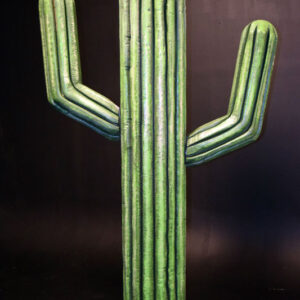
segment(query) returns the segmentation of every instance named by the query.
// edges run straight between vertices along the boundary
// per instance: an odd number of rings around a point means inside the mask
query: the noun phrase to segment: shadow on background
[[[188,169],[188,204],[187,299],[228,299],[232,300],[251,299],[299,299],[300,270],[299,137],[300,85],[300,3],[296,0],[228,0],[219,2],[208,0],[187,0],[188,48],[188,132],[206,122],[224,114],[227,108],[240,34],[246,24],[255,19],[267,19],[277,27],[280,35],[279,51],[263,135],[259,142],[206,165]],[[121,219],[120,158],[119,143],[110,142],[88,129],[53,110],[47,102],[43,71],[38,18],[37,1],[12,2],[5,11],[12,16],[3,31],[7,68],[4,89],[6,96],[1,99],[0,122],[0,153],[1,157],[0,186],[0,237],[1,249],[0,278],[0,298],[7,299],[122,299]],[[77,0],[81,52],[84,83],[119,103],[118,1],[104,0]]]

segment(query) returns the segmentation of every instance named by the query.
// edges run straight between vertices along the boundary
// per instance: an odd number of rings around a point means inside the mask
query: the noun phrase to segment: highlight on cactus
[[[120,109],[109,99],[82,84],[75,4],[73,0],[40,0],[39,5],[46,83],[49,102],[61,112],[97,131],[109,139],[121,141],[122,173],[123,279],[123,292],[125,300],[139,299],[152,300],[185,300],[186,222],[186,166],[199,165],[242,147],[256,140],[261,132],[277,44],[277,32],[271,23],[261,20],[255,21],[246,26],[242,34],[235,71],[228,111],[225,116],[201,126],[189,135],[186,135],[186,43],[185,0],[119,0],[120,16],[120,70],[121,94]]]

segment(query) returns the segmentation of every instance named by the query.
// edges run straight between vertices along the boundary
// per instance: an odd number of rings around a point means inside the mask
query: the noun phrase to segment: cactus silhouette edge
[[[75,4],[74,0],[39,0],[39,7],[47,96],[50,103],[61,112],[91,128],[111,140],[121,140],[122,171],[122,203],[124,300],[141,299],[149,300],[160,299],[181,300],[185,299],[186,193],[186,166],[199,165],[247,145],[257,139],[261,132],[277,45],[277,33],[273,25],[263,20],[257,20],[246,26],[242,34],[227,115],[199,127],[186,137],[186,45],[185,0],[119,0],[120,12],[120,71],[121,95],[120,108],[110,100],[82,84]]]

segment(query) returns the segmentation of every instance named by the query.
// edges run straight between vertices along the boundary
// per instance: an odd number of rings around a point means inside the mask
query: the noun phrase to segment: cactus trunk
[[[145,0],[120,0],[121,95],[121,108],[120,117],[122,156],[123,218],[124,297],[125,300],[140,299],[150,300],[155,299],[185,299],[185,213],[186,209],[185,176],[185,100],[185,77],[186,73],[185,48],[185,1],[177,1]]]
[[[47,90],[49,101],[58,110],[113,140],[121,139],[122,154],[123,226],[124,292],[124,300],[185,300],[186,195],[185,166],[198,165],[216,158],[254,142],[261,132],[277,45],[277,33],[272,24],[262,20],[253,21],[243,30],[228,111],[226,115],[198,128],[186,138],[186,56],[185,0],[120,0],[121,108],[117,107],[111,100],[82,84],[75,6],[74,0],[39,0],[42,40]]]

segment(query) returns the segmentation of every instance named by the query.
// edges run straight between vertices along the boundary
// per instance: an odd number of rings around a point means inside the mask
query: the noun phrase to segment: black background
[[[188,64],[188,132],[202,124],[224,114],[227,108],[240,34],[245,25],[255,19],[267,19],[277,27],[279,34],[279,46],[266,119],[262,136],[258,142],[246,148],[202,166],[188,169],[187,300],[231,299],[300,299],[300,220],[299,175],[300,61],[300,0],[187,0]],[[1,14],[4,23],[1,29],[3,54],[1,60],[3,74],[0,116],[0,241],[1,245],[0,280],[0,299],[122,299],[121,220],[120,151],[119,142],[111,142],[53,110],[46,99],[38,16],[38,1],[26,1],[3,2]],[[81,52],[84,83],[119,103],[118,0],[77,0]]]

